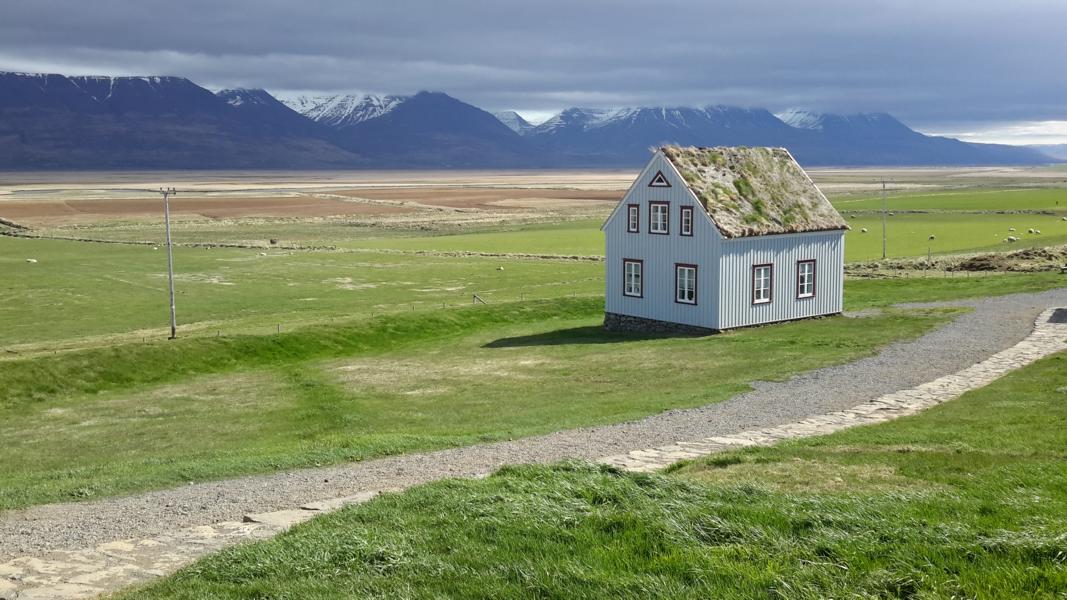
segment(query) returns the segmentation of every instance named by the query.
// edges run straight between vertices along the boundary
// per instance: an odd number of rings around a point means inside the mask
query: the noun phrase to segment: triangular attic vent
[[[657,171],[657,172],[650,182],[649,187],[671,187],[671,185],[667,179],[661,171]]]

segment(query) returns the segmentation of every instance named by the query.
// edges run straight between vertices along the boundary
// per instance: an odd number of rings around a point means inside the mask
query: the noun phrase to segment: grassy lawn
[[[873,307],[883,307],[903,303],[934,302],[997,296],[1019,293],[1034,293],[1067,286],[1067,275],[1046,272],[1042,273],[1011,273],[991,275],[980,274],[952,273],[948,278],[939,273],[931,273],[929,277],[917,277],[888,279],[845,279],[845,310],[860,310]]]
[[[887,199],[889,210],[957,211],[1052,211],[1067,214],[1067,188],[1044,189],[1022,188],[1013,189],[969,189],[954,191],[907,192],[890,194]],[[881,211],[883,203],[880,195],[867,195],[853,198],[833,198],[833,205],[840,211]]]
[[[920,335],[952,314],[945,311],[887,313],[862,319],[837,318],[796,322],[701,338],[651,337],[603,332],[600,300],[577,298],[388,316],[267,336],[185,339],[170,343],[132,344],[0,363],[0,440],[0,510],[47,502],[99,497],[236,475],[362,459],[401,452],[460,445],[630,419],[676,407],[691,407],[720,401],[746,389],[754,379],[784,379],[791,374],[868,355],[890,342]]]
[[[545,225],[534,225],[506,230],[459,234],[383,239],[352,240],[345,242],[346,246],[357,248],[388,248],[393,249],[446,252],[457,251],[496,253],[513,253],[600,256],[604,255],[604,236],[600,230],[603,220],[579,220]]]
[[[887,252],[889,257],[925,256],[929,250],[932,254],[945,254],[986,250],[1005,251],[1028,247],[1067,244],[1067,223],[1058,216],[1027,214],[918,213],[897,213],[887,219]],[[881,215],[866,214],[847,220],[852,229],[846,235],[846,259],[851,262],[881,259]],[[1003,242],[1009,235],[1019,237],[1020,241],[1010,244]],[[1040,235],[1026,233],[1031,228],[1042,231]],[[935,240],[927,239],[934,234]],[[867,234],[861,231],[867,227]]]
[[[179,328],[182,336],[253,334],[287,331],[306,325],[389,313],[430,311],[470,304],[473,292],[491,303],[582,295],[603,295],[603,264],[594,262],[431,256],[374,252],[302,252],[268,251],[264,257],[257,250],[177,248],[176,253]],[[166,337],[168,317],[164,253],[151,247],[0,238],[0,268],[5,274],[5,285],[0,288],[0,344],[8,358],[68,347],[101,346]],[[1028,291],[1064,285],[1063,277],[1048,273],[985,278],[983,282],[941,282],[921,285],[886,282],[898,301],[925,300]],[[845,292],[850,310],[878,300],[864,291],[878,285],[868,281],[849,281]],[[428,241],[456,237],[549,235],[539,231],[419,238]],[[514,245],[516,250],[527,251],[532,248],[525,242]],[[561,229],[568,236],[580,229]]]
[[[258,250],[177,248],[175,252],[178,317],[183,334],[265,333],[313,322],[471,303],[472,292],[491,302],[603,292],[603,264],[579,261],[548,261],[422,256],[373,252],[302,252],[268,251],[264,257]],[[0,347],[131,332],[138,340],[144,334],[158,337],[168,322],[165,252],[152,247],[0,238],[0,272],[4,272],[4,284],[0,289]]]
[[[486,480],[444,480],[315,519],[269,541],[225,550],[149,587],[126,593],[123,598],[324,598],[347,597],[477,598],[1063,598],[1067,590],[1067,355],[1056,355],[959,399],[912,417],[773,447],[725,454],[684,466],[669,475],[636,475],[580,464],[506,468]]]

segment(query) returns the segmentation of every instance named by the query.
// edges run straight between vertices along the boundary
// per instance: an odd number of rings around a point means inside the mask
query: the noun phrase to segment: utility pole
[[[884,178],[881,180],[882,188],[883,214],[882,215],[882,258],[884,261],[887,257],[887,205],[886,186]]]
[[[176,339],[176,315],[174,281],[172,244],[170,224],[169,197],[176,194],[176,190],[173,187],[165,189],[161,187],[159,191],[163,198],[165,227],[165,239],[167,252],[168,270],[168,279],[170,310],[170,327],[171,333],[169,339]]]

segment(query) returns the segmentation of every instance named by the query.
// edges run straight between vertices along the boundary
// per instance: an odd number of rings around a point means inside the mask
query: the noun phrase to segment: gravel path
[[[696,409],[674,410],[623,424],[569,430],[520,440],[378,459],[372,461],[190,485],[179,488],[91,502],[48,505],[0,514],[0,559],[66,549],[82,548],[113,540],[150,537],[181,528],[220,521],[239,521],[244,514],[286,509],[317,500],[352,495],[365,490],[405,487],[448,477],[479,475],[509,463],[551,462],[570,457],[590,459],[669,444],[681,439],[694,439],[790,423],[814,415],[843,409],[901,389],[909,388],[965,368],[1019,342],[1030,333],[1036,316],[1049,306],[1067,306],[1067,288],[1046,292],[940,304],[973,307],[974,311],[914,341],[890,345],[877,355],[851,363],[809,372],[780,383],[756,382],[754,390],[720,403]]]

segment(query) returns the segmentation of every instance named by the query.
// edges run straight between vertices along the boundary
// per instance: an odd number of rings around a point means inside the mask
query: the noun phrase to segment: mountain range
[[[759,145],[787,147],[804,165],[1020,165],[1056,162],[1053,157],[1035,148],[973,143],[918,133],[884,112],[842,116],[795,110],[775,115],[764,109],[713,105],[701,107],[569,108],[534,126],[513,111],[490,113],[440,92],[420,92],[411,96],[337,95],[278,99],[262,89],[227,89],[214,93],[182,77],[78,77],[49,74],[0,73],[0,169],[437,168],[635,167],[647,160],[649,147],[666,143],[693,145]]]

